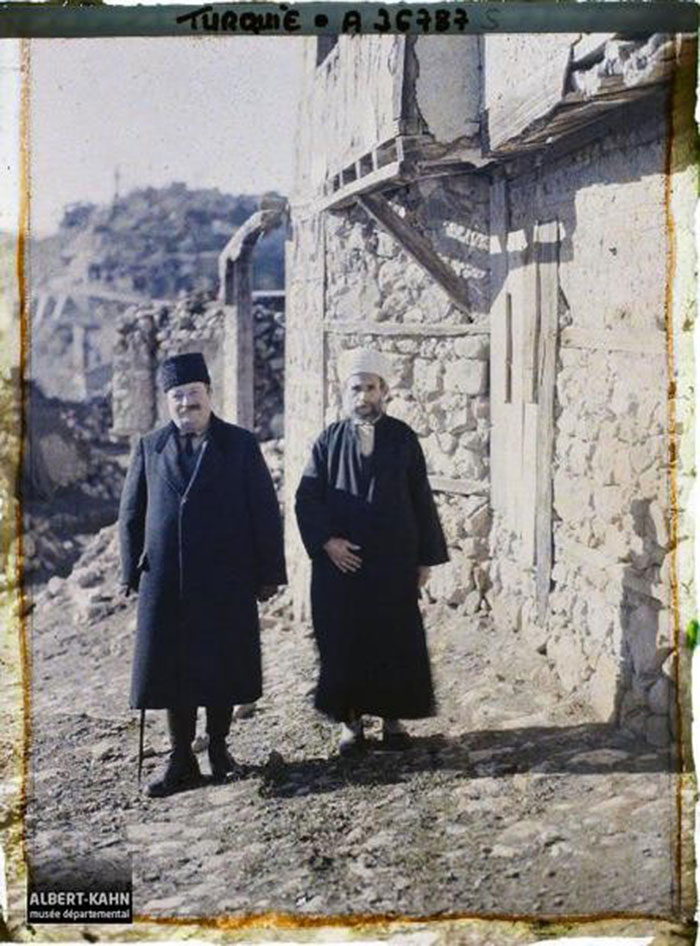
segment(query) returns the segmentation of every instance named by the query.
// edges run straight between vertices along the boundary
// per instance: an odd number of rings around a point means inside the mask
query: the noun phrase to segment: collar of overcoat
[[[224,429],[224,422],[212,413],[210,417],[208,434],[199,451],[197,463],[191,479],[187,482],[180,468],[177,437],[178,429],[173,420],[165,427],[156,441],[155,450],[158,457],[157,467],[158,471],[175,492],[182,496],[189,493],[196,483],[198,489],[216,479],[221,469],[223,460],[222,437]]]

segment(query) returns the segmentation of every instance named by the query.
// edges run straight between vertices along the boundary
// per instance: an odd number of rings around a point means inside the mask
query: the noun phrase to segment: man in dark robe
[[[339,747],[341,754],[351,753],[363,745],[362,713],[383,717],[383,743],[386,748],[404,748],[410,740],[399,719],[429,717],[435,710],[429,659],[418,601],[420,588],[428,579],[429,567],[448,560],[446,545],[428,481],[424,458],[418,439],[408,425],[383,413],[389,365],[378,351],[360,349],[346,354],[343,370],[345,419],[329,426],[316,441],[296,495],[296,513],[301,536],[312,563],[312,615],[321,668],[315,699],[316,708],[342,724]]]
[[[279,509],[271,477],[253,434],[221,420],[211,412],[209,373],[201,353],[189,353],[167,359],[161,367],[161,381],[172,422],[142,438],[134,449],[121,500],[119,519],[123,589],[138,592],[138,617],[131,690],[132,707],[166,709],[172,750],[165,773],[148,787],[149,795],[162,796],[197,783],[202,777],[192,749],[198,706],[206,706],[209,762],[214,779],[225,779],[238,769],[226,746],[233,705],[253,702],[262,694],[261,663],[257,602],[268,599],[286,579]]]

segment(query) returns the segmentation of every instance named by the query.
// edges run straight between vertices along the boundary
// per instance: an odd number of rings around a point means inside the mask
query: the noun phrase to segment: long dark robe
[[[172,423],[142,438],[135,448],[122,495],[119,523],[123,582],[138,591],[138,619],[132,675],[131,705],[136,708],[165,708],[182,704],[222,706],[255,701],[261,694],[261,662],[256,591],[263,585],[283,584],[286,580],[280,514],[272,480],[253,434],[212,416],[207,441],[200,449],[192,478],[188,481],[179,462],[176,427]]]
[[[370,458],[362,458],[354,425],[348,420],[330,425],[316,441],[296,495],[296,515],[303,542],[312,561],[312,618],[322,666],[314,705],[335,720],[347,720],[351,711],[393,718],[419,718],[434,714],[435,706],[425,635],[418,603],[417,567],[448,561],[446,545],[428,481],[424,457],[415,433],[403,422],[385,415],[376,422],[374,451]],[[340,572],[322,547],[330,537],[343,537],[360,546],[361,568],[353,574]]]

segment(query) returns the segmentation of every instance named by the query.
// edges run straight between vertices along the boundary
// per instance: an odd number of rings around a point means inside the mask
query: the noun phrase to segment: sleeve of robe
[[[449,559],[444,535],[435,504],[428,478],[424,455],[417,437],[413,435],[411,439],[411,459],[409,473],[409,486],[419,532],[419,564],[429,566],[444,563]]]
[[[327,504],[327,444],[325,435],[321,435],[314,445],[311,456],[304,470],[296,495],[295,511],[299,529],[303,543],[310,558],[317,558],[323,551],[323,546],[332,535],[329,510]]]
[[[121,496],[119,512],[119,533],[122,583],[128,585],[132,590],[137,590],[139,582],[139,562],[144,549],[146,508],[147,504],[147,487],[143,447],[143,443],[141,439],[133,451]]]
[[[251,438],[246,470],[248,495],[250,500],[255,549],[256,569],[256,581],[259,587],[267,585],[281,585],[287,583],[283,537],[279,507],[272,478],[257,441]]]

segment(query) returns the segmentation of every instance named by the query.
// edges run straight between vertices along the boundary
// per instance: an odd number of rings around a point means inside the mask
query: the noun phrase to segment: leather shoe
[[[411,744],[411,738],[409,734],[398,720],[392,719],[384,719],[383,724],[382,739],[381,748],[390,751],[403,751],[409,748]]]
[[[210,737],[208,752],[212,778],[216,781],[223,781],[228,779],[232,775],[241,777],[243,773],[243,769],[233,758],[229,752],[224,738]]]
[[[382,735],[381,747],[388,751],[403,751],[411,747],[411,736],[406,732],[392,732],[384,731]]]
[[[202,777],[197,761],[191,750],[187,752],[176,750],[171,753],[166,770],[161,777],[152,782],[147,786],[146,793],[149,797],[155,798],[164,797],[177,792],[192,787],[200,782]]]

